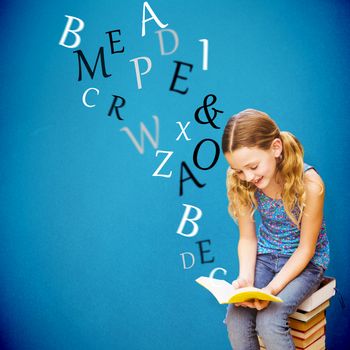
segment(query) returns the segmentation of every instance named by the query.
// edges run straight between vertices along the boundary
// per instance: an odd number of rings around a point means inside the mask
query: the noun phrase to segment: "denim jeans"
[[[297,307],[318,288],[323,277],[324,271],[323,267],[310,262],[303,271],[284,288],[278,295],[284,302],[282,303],[271,302],[265,309],[258,311],[257,309],[241,307],[236,307],[232,304],[228,304],[226,316],[224,321],[227,327],[228,335],[231,345],[234,350],[259,350],[259,345],[257,335],[261,337],[267,350],[286,350],[295,349],[288,323],[288,316],[296,311]],[[290,257],[270,253],[268,254],[262,254],[257,256],[255,273],[255,279],[254,286],[258,288],[262,288],[266,286],[281,269]]]

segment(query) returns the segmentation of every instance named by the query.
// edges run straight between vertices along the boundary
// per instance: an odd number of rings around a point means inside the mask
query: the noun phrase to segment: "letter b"
[[[188,237],[194,237],[198,232],[199,228],[198,224],[194,221],[196,221],[200,219],[202,215],[202,210],[194,206],[186,204],[182,204],[186,207],[186,209],[183,216],[179,226],[177,230],[177,233],[183,236]],[[191,223],[193,227],[192,232],[187,234],[183,232],[184,227],[187,221]],[[197,213],[195,217],[191,218],[189,218],[189,214],[192,208],[196,210]]]
[[[66,26],[59,42],[59,45],[61,45],[68,48],[74,48],[80,45],[81,39],[79,35],[76,33],[82,31],[84,27],[84,22],[80,19],[76,17],[65,15],[68,19]],[[75,36],[75,40],[73,44],[69,45],[65,44],[66,39],[69,32],[70,32]],[[79,24],[77,29],[72,30],[71,27],[73,20],[77,20]]]

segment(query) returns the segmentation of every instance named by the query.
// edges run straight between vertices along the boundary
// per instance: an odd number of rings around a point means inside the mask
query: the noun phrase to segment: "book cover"
[[[325,328],[323,327],[317,331],[309,337],[305,339],[297,338],[298,337],[293,337],[293,340],[296,347],[304,348],[308,346],[321,337],[325,332]]]
[[[316,315],[330,306],[330,304],[329,300],[327,300],[316,308],[308,312],[304,311],[299,309],[295,312],[289,316],[291,318],[305,322],[306,322],[312,318]]]
[[[306,322],[301,321],[289,318],[288,321],[290,327],[296,330],[303,331],[305,331],[304,332],[308,330],[323,319],[325,318],[325,313],[326,312],[322,311],[311,319]]]
[[[308,343],[308,345],[302,345],[300,342],[293,337],[293,341],[295,345],[296,345],[297,342],[300,345],[296,346],[296,349],[297,350],[324,350],[325,348],[326,343],[326,339],[325,335],[323,335],[321,336],[315,340]],[[261,337],[258,337],[259,345],[260,345],[260,349],[265,350],[266,348]]]
[[[291,329],[291,332],[290,332],[292,336],[303,339],[306,339],[310,337],[317,331],[322,328],[326,325],[326,319],[324,318],[319,322],[306,331],[300,331],[295,329]]]
[[[304,347],[296,347],[296,350],[324,350],[326,345],[326,339],[325,334],[318,339],[312,343],[308,346],[303,348]]]
[[[298,308],[300,310],[306,311],[306,312],[310,311],[314,309],[335,295],[336,280],[332,277],[324,277],[323,281],[322,281],[319,289],[315,292],[301,304]]]

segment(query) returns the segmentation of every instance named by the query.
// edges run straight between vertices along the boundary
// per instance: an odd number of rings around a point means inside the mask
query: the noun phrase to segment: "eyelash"
[[[235,174],[240,175],[242,174],[242,171],[235,171]],[[252,170],[256,170],[258,166],[257,164],[255,167],[251,167]]]

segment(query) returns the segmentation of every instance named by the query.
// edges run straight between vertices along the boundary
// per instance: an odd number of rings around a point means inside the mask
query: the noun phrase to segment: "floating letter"
[[[203,42],[203,58],[202,69],[204,70],[208,70],[208,39],[201,39],[198,41]]]
[[[187,80],[187,77],[181,76],[179,74],[180,66],[183,65],[188,66],[191,73],[193,66],[194,65],[178,61],[173,61],[176,63],[176,67],[173,79],[170,87],[170,91],[174,91],[179,93],[182,94],[186,94],[188,90],[188,88],[184,89],[186,90],[181,90],[175,89],[176,80],[179,79],[183,80]]]
[[[155,121],[155,127],[156,139],[154,140],[149,132],[145,126],[142,122],[140,123],[141,127],[140,132],[141,144],[138,143],[135,137],[132,133],[129,128],[125,127],[120,129],[120,131],[125,131],[128,135],[133,143],[140,154],[144,154],[144,135],[145,133],[147,137],[155,149],[158,148],[159,134],[159,121],[157,116],[153,116],[153,117]]]
[[[189,180],[192,179],[197,187],[201,188],[205,186],[205,184],[202,184],[198,182],[198,181],[189,168],[185,162],[181,162],[180,171],[180,196],[184,195],[183,194],[183,184],[184,182]],[[185,178],[183,178],[183,171],[184,167],[189,175],[189,177]]]
[[[114,43],[117,43],[121,41],[119,40],[113,40],[112,35],[112,33],[118,32],[119,36],[121,35],[121,31],[118,29],[119,30],[115,30],[111,31],[105,33],[109,35],[109,37],[111,50],[111,54],[119,53],[123,53],[124,51],[124,46],[119,50],[115,51],[114,48]]]
[[[169,55],[173,53],[177,50],[179,43],[179,39],[177,34],[176,31],[175,31],[171,29],[162,29],[155,32],[157,33],[159,37],[160,45],[161,55]],[[161,34],[164,32],[168,32],[172,34],[173,35],[175,44],[173,49],[171,51],[165,52],[164,47],[163,35]]]
[[[199,241],[195,243],[199,244],[199,248],[201,257],[201,262],[202,264],[206,263],[210,263],[214,262],[215,258],[213,258],[210,260],[204,260],[204,253],[208,253],[211,251],[209,250],[203,250],[203,248],[202,243],[204,242],[208,242],[210,246],[211,243],[210,240],[201,240],[203,241]]]
[[[121,118],[119,111],[119,108],[121,108],[125,105],[126,101],[123,97],[115,95],[113,95],[114,97],[112,104],[108,113],[108,116],[111,116],[113,109],[115,110],[117,117],[119,120],[123,120],[125,119]],[[118,99],[121,99],[121,103],[120,105],[116,105],[116,103]]]
[[[217,162],[219,158],[220,152],[220,148],[218,144],[215,140],[207,138],[202,140],[196,145],[193,155],[193,161],[197,168],[201,169],[202,170],[208,170],[212,168]],[[199,165],[198,160],[198,153],[201,146],[205,141],[209,141],[213,143],[215,147],[215,155],[213,160],[211,164],[207,167],[203,167]]]
[[[188,126],[190,123],[191,122],[187,122],[184,128],[182,124],[179,120],[178,122],[176,122],[180,127],[182,131],[181,132],[176,139],[177,142],[180,138],[182,134],[183,134],[185,138],[187,141],[191,140],[191,139],[187,137],[187,135],[185,131]]]
[[[167,155],[163,161],[155,171],[152,175],[153,176],[158,176],[163,177],[170,178],[172,174],[172,170],[169,174],[159,174],[159,172],[163,167],[164,165],[167,161],[172,155],[175,152],[170,151],[166,151],[158,150],[156,152],[156,158],[158,155],[158,153],[166,153]]]
[[[91,68],[84,55],[82,51],[80,50],[73,51],[73,53],[77,53],[78,57],[79,69],[79,74],[78,81],[82,81],[82,71],[81,60],[82,60],[92,80],[94,77],[95,72],[99,59],[101,59],[101,63],[102,73],[104,77],[109,77],[113,74],[108,74],[106,71],[104,56],[104,51],[103,47],[100,47],[95,63],[93,70]]]
[[[152,20],[155,20],[158,26],[162,28],[164,28],[168,26],[168,24],[163,24],[158,18],[155,14],[150,6],[147,1],[146,1],[143,6],[143,10],[142,29],[142,37],[145,36],[145,23]],[[151,17],[145,19],[145,8],[147,7],[148,12],[151,14]]]
[[[150,70],[152,66],[152,62],[151,62],[150,58],[145,56],[146,57],[140,57],[133,59],[129,60],[129,62],[134,62],[136,76],[138,89],[142,89],[142,85],[140,76],[140,72],[138,60],[142,59],[146,61],[147,63],[147,67],[146,71],[141,73],[141,75],[143,75],[147,74]]]
[[[95,88],[91,87],[93,88],[88,88],[84,93],[82,97],[83,104],[87,107],[90,108],[97,106],[95,104],[91,105],[89,105],[86,101],[86,96],[89,91],[92,90],[96,91],[97,95],[99,95],[99,90],[96,88]]]
[[[67,23],[61,38],[59,42],[59,45],[69,48],[73,48],[78,47],[81,41],[81,37],[76,33],[82,31],[84,27],[84,22],[80,19],[76,17],[65,15],[68,19]],[[71,45],[66,45],[65,43],[68,33],[69,32],[70,32],[75,36],[75,40],[73,44]],[[73,20],[77,20],[79,24],[77,29],[74,30],[70,29],[70,28],[72,24]]]
[[[177,230],[177,233],[183,236],[188,237],[192,237],[196,235],[198,233],[199,227],[195,221],[197,221],[201,218],[202,214],[202,213],[201,209],[194,206],[193,205],[183,204],[186,208],[179,226]],[[183,233],[183,230],[187,220],[189,222],[192,224],[193,228],[191,233],[187,234]],[[191,218],[188,217],[191,210],[192,209],[193,209],[197,212],[195,217]]]
[[[195,262],[195,258],[193,254],[189,252],[185,252],[180,254],[182,257],[183,265],[184,269],[189,269],[193,267]],[[190,266],[186,266],[185,258],[184,256],[185,254],[190,255],[190,256],[192,259],[192,265]]]

